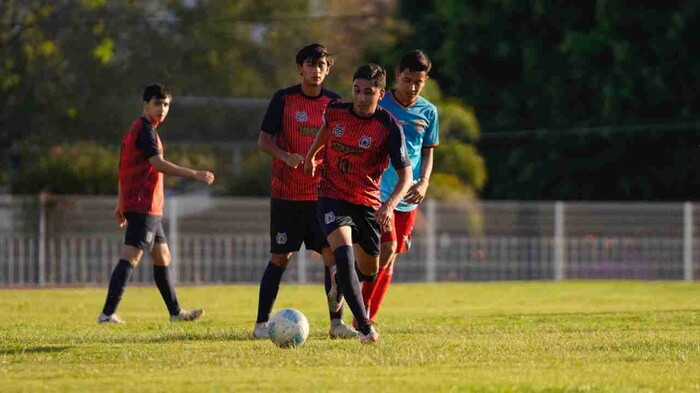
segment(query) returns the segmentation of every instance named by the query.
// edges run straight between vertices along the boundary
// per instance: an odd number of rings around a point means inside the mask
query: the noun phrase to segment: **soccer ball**
[[[286,308],[275,313],[270,320],[268,324],[269,336],[272,342],[279,347],[284,348],[293,348],[302,345],[308,337],[309,331],[309,324],[307,319],[300,311],[290,308]]]

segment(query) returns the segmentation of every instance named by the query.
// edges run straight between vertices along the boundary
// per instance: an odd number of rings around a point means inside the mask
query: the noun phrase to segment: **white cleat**
[[[360,338],[360,342],[363,344],[373,344],[379,341],[379,333],[375,330],[374,326],[370,326],[370,332],[366,335],[365,335],[360,332],[359,336]]]
[[[101,313],[98,319],[98,323],[103,324],[125,324],[125,321],[123,320],[115,314],[110,315],[106,315],[103,313]]]
[[[342,292],[339,290],[336,279],[336,267],[332,266],[330,269],[331,285],[330,289],[327,295],[328,299],[329,310],[333,313],[339,312],[342,307],[344,303],[344,298]]]
[[[269,333],[268,324],[267,322],[264,322],[260,323],[256,323],[255,326],[253,333],[253,338],[256,339],[269,339]]]
[[[349,339],[358,337],[360,333],[356,330],[350,326],[346,325],[343,321],[338,319],[334,319],[331,323],[329,334],[331,339]]]
[[[170,322],[176,322],[193,321],[199,319],[204,313],[204,309],[196,309],[192,310],[181,310],[179,314],[170,316]]]

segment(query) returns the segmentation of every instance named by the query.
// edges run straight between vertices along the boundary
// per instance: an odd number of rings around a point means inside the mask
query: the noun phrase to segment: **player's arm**
[[[409,189],[413,180],[410,161],[406,153],[405,139],[402,128],[393,122],[390,128],[389,138],[387,142],[391,163],[396,171],[398,176],[398,181],[391,194],[375,213],[375,219],[377,223],[385,228],[391,228],[394,215],[394,210],[398,204],[404,197],[406,193]]]
[[[123,210],[122,195],[120,183],[118,180],[118,198],[116,207],[114,212],[116,221],[120,228],[121,228],[125,225],[126,221]]]
[[[420,176],[415,184],[413,184],[406,195],[405,200],[408,203],[419,204],[425,197],[429,184],[429,180],[432,173],[434,157],[434,150],[432,146],[430,147],[423,147],[421,150],[421,169]]]
[[[214,174],[208,171],[199,171],[177,165],[164,159],[162,153],[149,158],[148,161],[157,171],[167,175],[175,176],[197,181],[209,185],[214,182]]]
[[[330,135],[330,132],[326,124],[324,124],[319,131],[317,135],[306,156],[304,163],[304,169],[307,174],[308,175],[313,177],[315,175],[316,165],[316,156],[320,150],[324,147]]]
[[[257,145],[259,150],[271,156],[284,162],[290,167],[295,168],[304,162],[304,157],[296,153],[290,153],[280,148],[277,144],[274,135],[265,131],[261,130],[258,138]]]

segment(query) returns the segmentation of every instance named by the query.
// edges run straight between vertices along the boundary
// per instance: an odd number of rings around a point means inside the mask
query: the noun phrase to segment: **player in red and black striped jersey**
[[[357,320],[361,343],[375,343],[379,336],[371,324],[362,300],[360,280],[373,280],[378,270],[380,250],[380,227],[387,228],[392,226],[394,209],[408,191],[412,181],[410,162],[407,156],[403,131],[395,119],[377,104],[385,93],[386,71],[376,64],[367,64],[358,68],[353,77],[353,103],[330,103],[325,114],[324,125],[306,156],[304,164],[306,173],[314,177],[317,165],[316,155],[323,149],[323,160],[320,166],[321,180],[319,186],[318,219],[323,228],[336,260],[338,285]],[[380,177],[390,163],[396,169],[398,181],[391,195],[382,203],[380,197]],[[353,243],[359,246],[353,249]]]
[[[181,309],[173,286],[169,276],[170,253],[165,237],[161,221],[163,210],[163,174],[178,176],[198,181],[208,185],[213,183],[214,175],[207,171],[196,171],[173,164],[163,158],[164,149],[156,128],[164,121],[169,111],[172,94],[160,84],[153,84],[146,87],[143,93],[143,116],[133,122],[123,137],[120,155],[118,201],[115,211],[116,220],[120,228],[126,226],[125,240],[120,253],[120,259],[111,276],[107,297],[98,323],[124,323],[115,313],[124,291],[125,286],[134,268],[140,261],[145,250],[149,251],[153,265],[153,274],[155,282],[167,306],[171,322],[197,320],[203,313],[202,309],[188,310]]]
[[[313,142],[323,123],[323,114],[328,103],[342,99],[339,95],[321,86],[333,63],[333,58],[322,45],[312,44],[302,48],[297,54],[296,59],[302,83],[276,92],[269,105],[261,126],[258,142],[259,149],[273,157],[271,188],[270,259],[261,279],[256,324],[252,335],[256,338],[268,338],[267,324],[278,293],[281,279],[293,253],[299,251],[303,242],[308,250],[314,250],[322,255],[325,266],[325,285],[331,323],[329,333],[332,338],[349,338],[358,336],[357,331],[342,322],[342,296],[335,285],[334,260],[322,230],[316,219],[317,192],[319,177],[308,177],[303,170],[304,156]]]

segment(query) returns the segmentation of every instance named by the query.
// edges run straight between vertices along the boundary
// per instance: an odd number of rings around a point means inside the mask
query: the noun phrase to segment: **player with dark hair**
[[[196,320],[205,312],[201,309],[189,310],[181,309],[168,270],[171,260],[162,225],[163,203],[163,174],[171,175],[198,181],[208,185],[213,184],[214,176],[210,171],[198,171],[176,165],[163,158],[164,149],[156,128],[165,120],[170,108],[172,95],[162,84],[151,84],[145,88],[142,96],[143,104],[143,112],[141,117],[134,121],[123,136],[120,155],[118,201],[115,211],[115,217],[120,228],[126,226],[125,240],[121,250],[120,259],[111,276],[105,305],[98,319],[98,323],[125,323],[115,313],[132,272],[140,261],[145,250],[150,253],[153,269],[154,280],[168,309],[171,322]]]
[[[326,110],[324,125],[306,156],[304,164],[307,174],[314,176],[317,165],[316,156],[322,148],[321,180],[319,186],[318,217],[336,260],[338,285],[358,322],[361,343],[374,343],[378,341],[379,335],[371,324],[366,312],[361,295],[360,281],[372,281],[376,276],[379,264],[380,246],[380,226],[385,228],[392,225],[394,210],[411,185],[412,177],[402,129],[392,116],[378,105],[384,94],[386,82],[386,73],[383,68],[375,64],[365,64],[357,69],[353,76],[353,103],[331,103]],[[390,195],[383,203],[380,198],[380,177],[391,161],[399,179]]]
[[[412,232],[416,217],[418,204],[425,198],[433,165],[433,150],[439,143],[439,128],[437,108],[420,94],[429,76],[432,65],[430,59],[421,50],[411,50],[403,56],[396,70],[397,88],[388,92],[380,102],[381,106],[392,114],[402,126],[406,140],[407,153],[411,163],[413,177],[415,181],[404,199],[395,207],[393,228],[382,233],[381,242],[380,266],[376,281],[363,283],[363,299],[369,312],[369,318],[373,323],[393,277],[393,269],[397,254],[409,252]],[[382,200],[388,200],[398,180],[397,172],[389,166],[382,176],[381,193]]]
[[[302,83],[276,92],[269,105],[261,126],[258,142],[259,149],[273,157],[271,189],[270,258],[260,283],[257,318],[253,333],[254,338],[268,338],[267,324],[278,293],[281,279],[293,253],[299,251],[303,242],[308,250],[314,250],[322,255],[325,267],[325,288],[329,306],[330,326],[329,333],[332,338],[357,338],[358,332],[342,322],[343,300],[335,282],[335,269],[333,257],[316,217],[317,192],[319,177],[309,177],[304,174],[303,167],[304,157],[323,123],[323,114],[328,103],[341,100],[339,95],[321,86],[333,65],[333,56],[320,44],[312,44],[300,49],[295,57]]]

